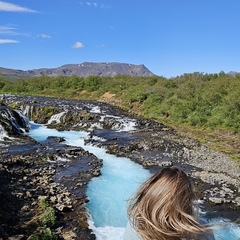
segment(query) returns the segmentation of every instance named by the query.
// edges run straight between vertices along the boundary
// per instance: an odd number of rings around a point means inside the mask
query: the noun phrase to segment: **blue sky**
[[[240,72],[240,0],[234,0],[95,0],[27,0],[0,1],[0,67],[28,70],[39,68],[51,68],[71,63],[94,62],[119,62],[137,64],[143,64],[155,74],[167,77],[174,77],[181,74],[194,72],[213,73],[235,71]]]

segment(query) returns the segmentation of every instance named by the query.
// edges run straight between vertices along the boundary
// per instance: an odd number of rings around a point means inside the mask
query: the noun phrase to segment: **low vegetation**
[[[56,223],[56,217],[54,209],[50,206],[45,198],[40,198],[39,203],[39,211],[38,215],[35,216],[35,220],[37,227],[37,228],[36,232],[29,237],[28,240],[54,240],[58,239],[57,235],[56,234],[52,229],[52,228]]]
[[[205,74],[196,72],[191,74],[185,74],[169,79],[160,76],[142,77],[132,77],[125,75],[120,75],[113,77],[90,76],[86,78],[74,76],[70,77],[61,76],[57,77],[42,76],[19,80],[15,82],[0,78],[0,93],[9,94],[44,96],[79,99],[106,100],[147,118],[151,118],[171,126],[183,133],[199,139],[203,143],[207,144],[213,148],[232,155],[234,160],[239,160],[240,136],[240,73],[233,77],[222,72],[215,74]],[[111,98],[103,98],[107,92]]]

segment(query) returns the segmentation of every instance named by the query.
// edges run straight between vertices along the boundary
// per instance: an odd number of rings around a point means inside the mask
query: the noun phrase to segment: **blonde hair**
[[[198,235],[211,229],[199,223],[197,216],[194,216],[194,210],[196,199],[190,180],[184,172],[178,168],[174,167],[163,168],[162,171],[154,175],[141,186],[130,201],[128,208],[128,214],[130,222],[133,227],[138,233],[142,240],[167,240],[190,239],[198,239]]]

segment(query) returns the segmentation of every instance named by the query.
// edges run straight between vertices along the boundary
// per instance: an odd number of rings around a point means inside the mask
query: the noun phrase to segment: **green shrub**
[[[39,217],[40,224],[46,227],[50,227],[54,226],[56,222],[56,218],[54,209],[53,208],[48,206],[44,209],[42,214],[40,218]]]
[[[50,206],[49,205],[46,199],[47,198],[40,198],[39,201],[39,216],[37,217],[37,221],[38,227],[37,231],[28,238],[28,240],[56,240],[57,238],[57,234],[52,230],[51,229],[56,223],[56,217],[54,209]]]
[[[41,230],[37,233],[31,235],[28,239],[29,240],[57,240],[58,238],[56,234],[57,233],[52,232],[50,228],[45,228],[47,229],[43,229]]]
[[[0,79],[1,84],[0,88],[2,93],[20,94],[30,95],[60,97],[97,100],[104,92],[115,93],[120,103],[127,108],[131,107],[131,102],[137,102],[141,103],[141,114],[158,119],[162,120],[166,118],[174,124],[186,124],[190,126],[216,128],[220,127],[227,128],[232,128],[239,132],[240,128],[240,73],[234,77],[229,76],[223,72],[216,74],[205,74],[197,72],[195,73],[185,74],[169,79],[162,77],[155,76],[147,77],[120,75],[113,77],[90,76],[85,78],[74,76],[70,77],[64,76],[55,77],[43,76],[26,79],[21,79],[13,83],[4,79]],[[54,108],[48,107],[40,112],[48,117],[56,113]]]

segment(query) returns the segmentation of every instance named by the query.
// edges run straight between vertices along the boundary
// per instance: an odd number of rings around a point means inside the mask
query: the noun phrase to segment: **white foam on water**
[[[55,160],[52,160],[48,159],[47,161],[50,163],[63,162],[70,162],[70,160],[65,158],[59,157]]]
[[[124,227],[114,227],[110,226],[102,227],[98,227],[96,228],[92,220],[88,220],[89,227],[92,229],[96,236],[96,239],[99,240],[122,240],[124,235],[125,229]]]
[[[128,200],[132,194],[142,182],[150,176],[149,172],[141,166],[133,162],[126,158],[120,158],[110,154],[107,154],[105,149],[96,147],[89,145],[84,145],[84,138],[89,138],[88,133],[84,132],[69,131],[59,132],[53,129],[47,129],[45,125],[33,124],[32,130],[28,134],[38,141],[44,141],[49,136],[53,136],[64,137],[67,141],[63,143],[75,146],[79,146],[92,153],[100,159],[103,159],[103,166],[101,170],[102,175],[99,177],[93,178],[88,185],[87,194],[90,200],[87,206],[91,214],[91,216],[88,221],[96,236],[97,240],[122,240],[127,221],[126,210]],[[224,219],[216,218],[208,222],[216,224],[222,222],[227,223],[222,228],[214,229],[214,232],[216,240],[237,240],[240,236],[240,227],[237,225]]]
[[[104,142],[108,141],[106,139],[101,137],[95,136],[93,136],[92,139],[96,141]]]
[[[230,220],[221,218],[214,218],[216,219],[212,219],[208,222],[211,224],[211,223],[216,225],[217,227],[213,229],[215,240],[238,240],[240,237],[240,226],[234,223],[230,222]]]
[[[92,113],[99,113],[97,114],[102,113],[101,108],[99,106],[96,106],[92,107],[93,108],[89,111]]]
[[[0,140],[4,140],[5,137],[8,137],[8,135],[6,131],[5,130],[1,124],[0,127]]]
[[[103,129],[102,125],[98,122],[96,123],[91,124],[91,127],[87,130],[101,129]]]
[[[123,123],[123,128],[120,130],[118,131],[134,131],[136,128],[136,122],[132,120],[128,120],[124,122]]]
[[[48,120],[47,124],[51,124],[53,122],[57,124],[61,123],[61,117],[67,113],[64,111],[63,112],[56,114],[52,115],[50,119]]]
[[[144,169],[139,165],[133,162],[126,158],[118,157],[108,154],[104,153],[104,156],[100,156],[103,160],[103,166],[101,170],[102,175],[97,178],[93,178],[88,184],[87,195],[90,200],[88,207],[90,211],[94,221],[95,227],[104,227],[108,226],[119,227],[125,227],[127,223],[127,216],[126,211],[127,207],[127,203],[129,199],[139,185],[141,183],[149,177],[150,175],[149,171]]]
[[[6,143],[6,138],[9,142],[9,140],[17,140],[13,137],[10,137],[2,125],[0,123],[0,146],[8,146],[7,141]]]
[[[120,118],[119,116],[107,115],[105,116],[101,116],[100,120],[98,121],[100,122],[104,122],[105,117],[115,118],[113,119],[115,119],[115,123],[113,124],[112,129],[120,132],[123,131],[131,131],[136,130],[136,121],[133,119],[131,119],[126,117],[124,118]]]
[[[24,108],[25,109],[21,108],[24,115],[27,116],[28,116],[28,115],[30,111],[30,106],[28,105]]]
[[[16,110],[14,111],[18,112],[19,115],[25,123],[28,128],[30,129],[31,128],[31,124],[29,120],[24,114],[22,111]],[[22,129],[23,132],[26,132],[24,131],[26,130]]]
[[[62,162],[70,162],[70,160],[65,158],[59,157],[58,156],[57,161]]]
[[[103,122],[105,118],[105,116],[100,116],[100,118],[99,122]]]

